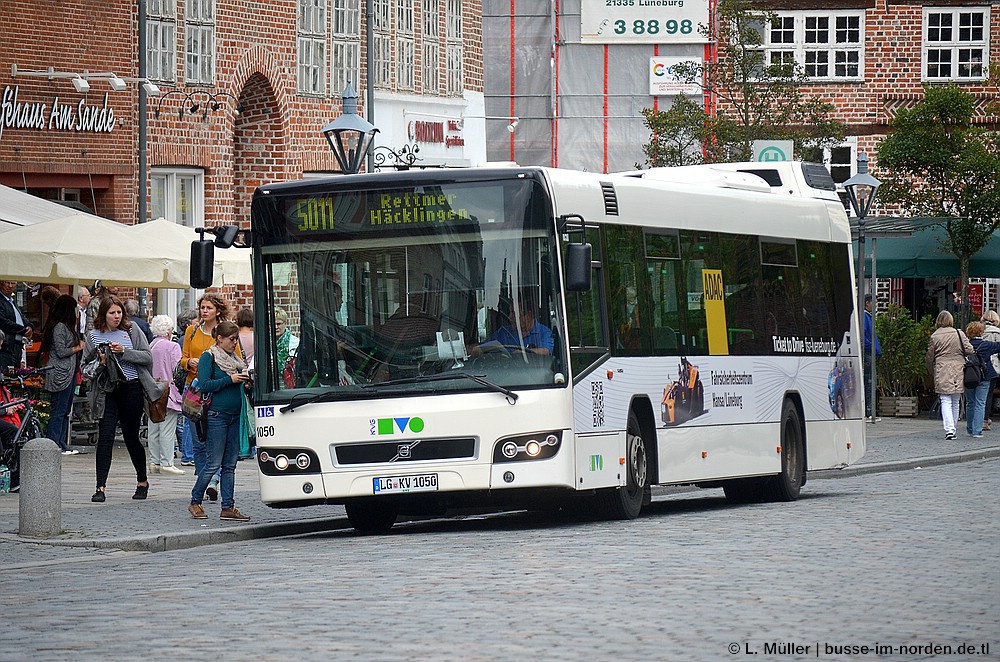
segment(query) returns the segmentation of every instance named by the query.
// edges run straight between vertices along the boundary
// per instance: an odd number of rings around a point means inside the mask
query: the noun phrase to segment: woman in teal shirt
[[[221,468],[221,520],[246,522],[250,519],[235,507],[234,494],[235,471],[239,453],[240,416],[243,408],[243,383],[249,380],[246,363],[236,352],[239,339],[239,327],[231,321],[219,322],[212,333],[216,343],[202,354],[198,364],[198,385],[203,397],[212,397],[207,412],[207,463],[198,476],[192,492],[189,512],[195,520],[208,518],[202,506],[205,491],[215,473]]]

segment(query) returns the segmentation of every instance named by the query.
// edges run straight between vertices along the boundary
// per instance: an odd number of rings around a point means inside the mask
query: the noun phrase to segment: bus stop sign
[[[752,142],[753,160],[759,162],[791,161],[793,158],[794,142],[790,140],[770,141],[756,140]]]

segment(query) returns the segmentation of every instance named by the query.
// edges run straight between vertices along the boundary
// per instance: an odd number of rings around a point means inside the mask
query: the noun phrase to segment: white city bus
[[[442,513],[446,508],[476,506],[549,508],[588,498],[610,518],[635,518],[648,501],[652,484],[722,488],[730,501],[794,500],[809,470],[845,467],[865,454],[862,393],[847,216],[817,200],[762,192],[534,167],[510,166],[365,174],[262,186],[252,203],[256,370],[254,385],[261,500],[273,508],[342,503],[358,531],[386,531],[401,513]]]

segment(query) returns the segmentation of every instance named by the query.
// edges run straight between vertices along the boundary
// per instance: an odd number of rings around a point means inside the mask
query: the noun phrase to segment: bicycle
[[[32,439],[43,437],[43,427],[28,397],[0,401],[0,415],[5,415],[12,410],[21,407],[16,411],[21,421],[14,436],[9,444],[0,439],[0,465],[6,465],[10,474],[10,485],[9,489],[10,493],[18,492],[20,486],[19,482],[20,458],[21,449],[26,442]],[[0,374],[0,397],[4,396],[9,397],[9,391],[5,388],[8,384],[17,385],[22,391],[26,388],[25,379],[43,374],[50,368],[43,367],[15,377],[5,377]]]

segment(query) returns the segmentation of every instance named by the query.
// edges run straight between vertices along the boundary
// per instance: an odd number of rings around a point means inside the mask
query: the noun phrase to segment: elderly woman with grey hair
[[[154,378],[169,383],[169,394],[165,419],[157,423],[150,421],[148,425],[148,435],[149,467],[151,472],[172,475],[184,475],[185,471],[174,466],[174,454],[177,422],[181,409],[181,396],[173,382],[172,374],[181,357],[181,350],[177,343],[172,341],[174,321],[168,315],[156,315],[149,326],[154,337],[150,346],[153,360],[152,373]]]

